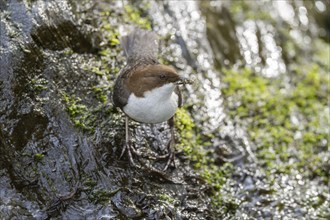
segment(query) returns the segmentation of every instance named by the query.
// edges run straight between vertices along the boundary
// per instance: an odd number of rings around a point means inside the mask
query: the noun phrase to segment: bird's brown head
[[[160,87],[166,84],[173,83],[174,85],[183,84],[190,84],[191,82],[190,80],[181,76],[176,72],[174,68],[160,64],[155,65],[149,65],[142,68],[136,69],[125,81],[126,86],[128,87],[130,91],[134,92],[135,95],[141,97],[143,96],[144,92],[151,90],[155,88]]]

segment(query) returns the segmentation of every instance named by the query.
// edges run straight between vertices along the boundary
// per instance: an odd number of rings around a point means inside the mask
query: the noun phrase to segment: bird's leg
[[[128,116],[125,116],[125,143],[122,151],[120,157],[121,158],[125,152],[126,149],[127,151],[128,157],[131,164],[136,167],[139,167],[134,161],[133,159],[132,152],[135,153],[135,149],[133,149],[130,143],[130,137],[128,123],[129,125],[129,120]]]
[[[129,143],[129,135],[128,122],[128,118],[129,117],[125,116],[125,142],[121,153],[119,158],[121,159],[125,152],[128,147]]]
[[[168,166],[173,162],[173,163],[175,167],[174,155],[175,157],[175,148],[174,150],[175,144],[175,138],[174,121],[174,116],[168,120],[168,123],[170,127],[171,137],[171,138],[167,146],[168,154],[168,159],[166,165],[163,170],[167,170]]]

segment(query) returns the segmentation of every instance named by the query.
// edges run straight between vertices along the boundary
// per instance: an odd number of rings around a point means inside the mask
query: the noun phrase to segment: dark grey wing
[[[125,75],[121,74],[120,74],[117,79],[115,83],[113,96],[113,100],[115,107],[119,107],[119,108],[123,109],[123,108],[127,103],[127,101],[129,97],[130,93],[129,91],[124,84],[124,80],[126,80],[122,77]]]
[[[125,54],[127,58],[128,63],[132,64],[139,61],[143,60],[147,61],[158,62],[157,59],[158,54],[159,44],[158,36],[153,32],[145,30],[137,29],[136,29],[128,35],[121,38],[121,44],[125,52]]]

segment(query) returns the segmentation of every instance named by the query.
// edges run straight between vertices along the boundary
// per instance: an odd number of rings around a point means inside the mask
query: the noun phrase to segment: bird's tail
[[[157,35],[153,32],[145,30],[137,29],[136,29],[129,34],[121,38],[120,43],[121,41],[121,46],[123,47],[125,54],[128,60],[128,62],[137,60],[142,58],[143,59],[148,59],[157,60],[158,48],[158,39]]]

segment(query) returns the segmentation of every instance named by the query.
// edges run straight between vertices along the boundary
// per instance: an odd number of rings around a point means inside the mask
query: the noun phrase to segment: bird
[[[166,156],[168,160],[163,170],[166,170],[174,158],[175,133],[174,126],[174,116],[176,111],[182,104],[182,96],[178,86],[184,84],[192,84],[192,80],[178,74],[174,67],[161,64],[158,59],[159,39],[155,32],[136,28],[129,34],[120,39],[120,43],[125,55],[127,61],[125,66],[121,70],[115,82],[113,94],[113,100],[114,106],[120,108],[125,115],[125,143],[120,158],[126,150],[131,164],[138,167],[138,165],[134,162],[133,155],[140,156],[138,152],[131,146],[129,130],[128,128],[130,119],[140,123],[155,124],[161,123],[167,121],[170,128],[171,137],[167,146],[168,152]]]

